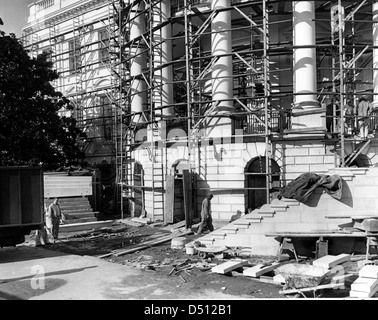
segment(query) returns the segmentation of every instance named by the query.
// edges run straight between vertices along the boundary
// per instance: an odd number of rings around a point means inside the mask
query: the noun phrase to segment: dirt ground
[[[171,249],[171,240],[167,242],[138,251],[116,257],[112,256],[101,258],[110,262],[129,266],[143,270],[146,277],[160,277],[178,288],[181,286],[190,287],[194,290],[202,290],[211,289],[229,294],[241,299],[282,299],[303,297],[305,295],[283,295],[278,292],[284,288],[281,284],[263,282],[259,279],[243,276],[241,268],[225,275],[211,272],[211,266],[227,261],[234,256],[238,257],[235,251],[230,251],[227,256],[213,255],[204,259],[199,257],[198,254],[192,255],[186,254],[186,249]],[[57,243],[45,245],[46,249],[72,254],[93,256],[98,257],[108,254],[113,250],[127,249],[136,244],[140,244],[151,239],[167,235],[172,235],[171,231],[156,226],[144,225],[133,226],[120,223],[115,223],[110,229],[60,233]],[[305,297],[314,298],[343,298],[348,296],[348,290],[337,290],[327,289],[319,292],[306,294]],[[244,257],[251,266],[261,263],[273,263],[277,257],[261,256]],[[33,233],[25,240],[25,245],[35,245]],[[193,234],[185,236],[187,244],[199,237]],[[273,276],[275,272],[271,272],[264,276]],[[292,259],[284,263],[294,262]],[[175,271],[187,268],[187,270]]]

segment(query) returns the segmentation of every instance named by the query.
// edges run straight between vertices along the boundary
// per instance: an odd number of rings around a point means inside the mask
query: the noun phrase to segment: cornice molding
[[[45,29],[57,24],[62,23],[73,18],[74,17],[79,15],[90,11],[96,9],[110,5],[112,2],[109,0],[92,0],[78,6],[73,5],[63,8],[51,13],[46,15],[45,19],[38,19],[36,23],[31,22],[23,29],[24,33],[28,34]]]

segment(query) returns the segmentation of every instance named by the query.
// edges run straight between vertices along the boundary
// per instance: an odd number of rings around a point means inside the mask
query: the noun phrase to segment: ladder
[[[109,35],[109,61],[107,65],[111,75],[111,81],[110,90],[107,94],[115,110],[115,135],[114,139],[116,152],[116,177],[115,196],[117,212],[121,213],[123,219],[125,206],[124,199],[128,194],[127,190],[128,168],[130,164],[130,144],[133,138],[132,131],[127,129],[127,124],[124,118],[125,111],[124,107],[127,101],[124,92],[123,84],[122,80],[128,72],[126,72],[121,49],[124,41],[124,33],[122,17],[124,6],[122,1],[112,0],[108,6],[108,24],[107,28]]]
[[[339,91],[339,105],[337,108],[334,103],[333,116],[333,123],[334,131],[338,134],[339,138],[336,142],[336,149],[340,156],[340,166],[344,167],[350,165],[360,153],[364,149],[368,146],[370,142],[366,142],[360,143],[358,148],[346,157],[345,152],[345,114],[344,107],[347,103],[347,99],[353,100],[355,106],[357,103],[356,95],[352,94],[356,91],[355,79],[356,81],[356,73],[355,64],[362,56],[369,47],[368,45],[357,52],[353,42],[346,43],[346,39],[347,31],[351,33],[351,41],[353,41],[354,35],[354,22],[353,24],[354,15],[366,2],[366,0],[360,1],[346,16],[345,8],[341,5],[342,1],[338,0],[338,3],[331,7],[331,19],[332,45],[335,50],[332,58],[333,86],[333,93]],[[350,25],[345,24],[349,21]]]
[[[83,58],[81,53],[82,49],[82,43],[83,39],[82,34],[83,17],[79,14],[72,19],[73,25],[73,33],[72,46],[70,49],[73,53],[73,69],[71,70],[74,74],[76,83],[75,97],[73,101],[75,108],[75,117],[78,123],[78,127],[84,130],[83,115],[83,102],[84,104],[82,93],[83,95],[82,67],[82,58]]]

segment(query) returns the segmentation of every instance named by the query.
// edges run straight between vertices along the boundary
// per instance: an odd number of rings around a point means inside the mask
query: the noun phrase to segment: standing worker
[[[211,209],[211,199],[213,198],[213,194],[210,193],[203,201],[202,203],[201,216],[201,222],[196,234],[197,235],[201,234],[203,230],[207,227],[210,231],[213,231],[214,229],[212,222]]]
[[[353,101],[350,99],[348,99],[346,104],[345,107],[345,124],[344,122],[345,129],[345,133],[348,135],[352,135],[354,132],[354,109]]]
[[[46,226],[49,231],[53,237],[55,239],[53,240],[58,239],[59,228],[61,217],[61,210],[59,204],[59,200],[60,199],[56,198],[54,200],[47,209],[46,216]]]
[[[360,134],[359,136],[363,139],[366,139],[368,136],[368,130],[369,130],[368,126],[369,122],[369,118],[371,111],[371,106],[370,104],[365,97],[361,97],[358,104],[357,109],[358,122]]]

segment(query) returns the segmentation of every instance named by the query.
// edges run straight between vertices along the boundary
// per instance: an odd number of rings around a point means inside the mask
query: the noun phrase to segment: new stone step
[[[249,223],[261,223],[262,218],[263,219],[261,215],[255,214],[247,214],[245,217],[246,221],[247,219]]]
[[[86,212],[80,213],[80,212],[72,214],[70,214],[68,215],[68,219],[76,219],[83,218],[96,217],[96,213],[97,214],[100,212],[96,212],[90,211],[92,212]]]
[[[295,199],[283,198],[280,200],[286,203],[290,206],[299,206],[300,204],[301,203],[297,200]]]
[[[207,237],[199,239],[200,242],[205,245],[213,245],[214,241],[214,239],[210,237],[207,236]]]
[[[70,198],[59,198],[59,202],[61,203],[80,202],[85,202],[89,201],[87,197],[74,197]],[[54,200],[54,198],[47,198],[43,201],[50,203],[52,203]]]
[[[216,232],[212,233],[211,236],[214,237],[212,238],[216,240],[220,239],[224,239],[226,237],[226,233],[214,233]]]
[[[222,228],[222,231],[226,233],[227,234],[236,234],[238,230],[238,228],[237,227],[230,225],[232,226],[227,226]]]
[[[275,213],[275,211],[273,210],[268,210],[264,209],[266,210],[256,209],[258,210],[258,214],[259,214],[264,217],[274,217]]]
[[[84,223],[97,221],[97,218],[93,217],[89,217],[85,218],[71,219],[67,219],[66,224],[80,223]]]
[[[245,221],[240,221],[242,222],[235,222],[234,225],[235,226],[239,229],[248,229],[250,225],[251,224],[247,221],[243,222]]]
[[[283,212],[287,211],[288,207],[288,205],[286,204],[272,204],[270,205],[272,209],[274,209],[275,212]]]
[[[60,210],[64,213],[69,214],[76,213],[80,213],[93,212],[92,208],[87,208],[89,209],[85,208],[81,209],[82,208],[78,208],[76,209],[64,210]]]
[[[76,205],[72,206],[60,206],[60,208],[62,211],[83,210],[92,210],[92,207],[89,205]]]

